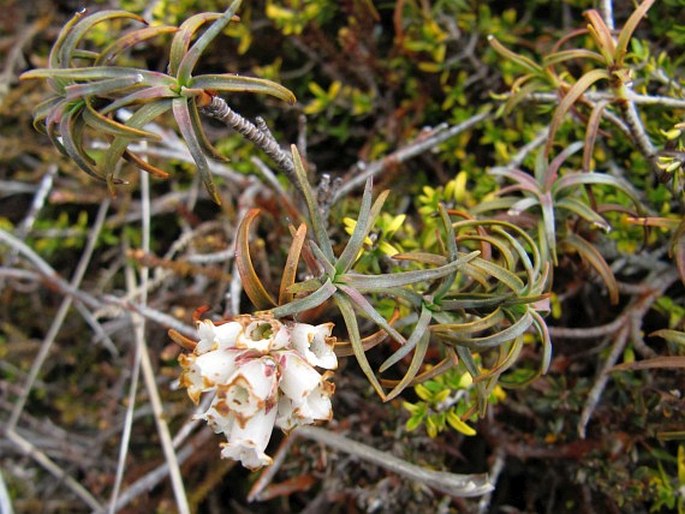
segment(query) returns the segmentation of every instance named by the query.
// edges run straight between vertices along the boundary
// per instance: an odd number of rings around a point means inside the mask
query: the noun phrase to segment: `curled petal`
[[[260,411],[242,426],[236,422],[231,425],[230,430],[225,433],[229,442],[222,444],[222,457],[241,461],[243,466],[253,470],[272,463],[272,459],[264,453],[272,432],[278,409],[274,407],[267,411]]]
[[[278,414],[276,420],[276,425],[282,429],[288,431],[300,425],[309,424],[319,421],[330,421],[332,418],[332,406],[330,398],[335,388],[333,384],[324,379],[328,377],[325,375],[319,386],[312,391],[299,402],[295,402],[286,396],[282,396],[279,400],[278,407]]]
[[[198,323],[198,333],[200,340],[196,348],[196,353],[202,354],[211,350],[231,348],[235,346],[238,337],[242,330],[242,325],[237,322],[231,322],[222,324],[217,326],[212,322],[208,320],[203,320]]]
[[[282,351],[278,356],[281,375],[279,386],[283,393],[297,405],[301,404],[307,396],[321,384],[322,376],[308,363],[297,353],[293,351]]]
[[[214,401],[225,401],[227,409],[234,414],[239,424],[243,425],[260,411],[267,409],[277,402],[277,371],[275,362],[270,356],[257,359],[250,359],[240,366],[226,384],[218,386],[217,399]]]
[[[283,348],[289,344],[290,338],[287,328],[278,321],[274,319],[255,319],[249,323],[238,337],[236,343],[236,347],[255,350],[264,353],[269,351]]]
[[[179,356],[179,361],[183,369],[180,379],[180,385],[187,388],[188,396],[196,403],[198,403],[200,394],[214,388],[218,384],[224,383],[229,377],[235,373],[236,367],[236,359],[242,352],[235,350],[228,349],[208,352],[201,355],[192,354]]]
[[[336,369],[338,364],[334,350],[335,338],[331,336],[333,327],[333,323],[327,323],[316,326],[296,322],[291,331],[292,347],[305,358],[308,363],[312,365],[327,369]]]

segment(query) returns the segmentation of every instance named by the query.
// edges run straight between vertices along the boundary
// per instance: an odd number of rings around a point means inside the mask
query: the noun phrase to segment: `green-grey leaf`
[[[328,278],[321,287],[314,292],[305,297],[296,299],[284,305],[270,309],[269,311],[274,317],[279,318],[290,316],[312,309],[319,307],[335,293],[337,289]]]
[[[220,92],[242,92],[268,94],[292,104],[296,101],[294,94],[288,89],[281,85],[270,80],[263,79],[238,75],[222,74],[207,74],[194,77],[190,79],[188,87],[203,89]]]

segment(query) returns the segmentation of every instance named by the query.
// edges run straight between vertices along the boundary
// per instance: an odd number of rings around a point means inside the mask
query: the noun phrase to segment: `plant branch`
[[[476,474],[466,475],[432,470],[412,464],[391,454],[352,440],[327,430],[313,426],[303,426],[297,428],[292,434],[319,442],[337,450],[384,468],[405,478],[424,484],[445,494],[457,497],[467,497],[480,496],[494,489],[486,474]]]
[[[377,176],[390,166],[406,161],[434,148],[441,143],[469,129],[483,121],[494,116],[489,112],[482,112],[471,117],[460,124],[449,127],[445,124],[437,127],[427,134],[423,133],[412,142],[406,146],[397,150],[383,158],[368,164],[360,162],[356,165],[360,172],[339,187],[334,193],[332,203],[336,202],[353,190],[364,185],[368,178]]]

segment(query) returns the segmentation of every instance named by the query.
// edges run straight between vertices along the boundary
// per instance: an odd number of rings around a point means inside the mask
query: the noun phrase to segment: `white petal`
[[[296,404],[302,400],[321,383],[322,378],[320,374],[296,352],[290,351],[278,352],[278,360],[281,377],[279,384],[280,389]]]
[[[277,373],[276,364],[272,358],[267,356],[259,359],[251,359],[241,363],[234,374],[226,384],[218,386],[217,396],[226,402],[226,407],[235,414],[242,425],[259,411],[266,409],[276,402],[277,394]]]
[[[219,384],[225,383],[236,370],[236,360],[244,351],[232,349],[225,349],[212,351],[198,356],[195,363],[199,369],[204,381],[205,386],[212,387]]]
[[[303,418],[303,422],[307,424],[317,420],[331,421],[332,417],[332,406],[330,398],[330,394],[327,394],[324,387],[319,387],[308,395],[303,403],[296,408],[297,414]]]
[[[216,395],[209,409],[204,413],[193,417],[196,419],[201,419],[205,420],[215,433],[230,432],[233,426],[236,422],[235,417],[228,407],[225,400]]]
[[[291,330],[292,347],[302,355],[310,364],[327,369],[336,369],[338,364],[334,349],[335,340],[331,335],[333,327],[333,323],[327,323],[316,326],[302,323],[295,323]]]
[[[278,415],[276,421],[276,425],[280,428],[287,431],[292,429],[297,426],[301,425],[310,424],[316,421],[330,421],[333,415],[330,397],[334,390],[334,385],[324,380],[319,387],[314,390],[299,402],[295,402],[286,396],[282,396],[279,400],[278,407]]]
[[[235,347],[237,338],[242,330],[242,325],[239,323],[234,321],[215,326],[215,340],[218,344],[220,348],[230,348]]]
[[[285,431],[289,431],[291,430],[300,424],[292,400],[284,395],[279,398],[278,407],[278,411],[275,423],[277,427],[278,427]]]
[[[268,412],[261,411],[253,417],[242,427],[236,422],[226,434],[228,441],[222,445],[222,457],[240,461],[247,468],[254,469],[271,464],[272,459],[264,453],[272,433],[277,411],[275,407]]]
[[[195,353],[202,354],[213,349],[214,344],[214,324],[209,320],[202,320],[197,323],[197,330],[200,339],[195,349]]]
[[[181,354],[178,359],[180,364],[183,369],[179,378],[179,383],[181,387],[187,388],[187,393],[193,402],[197,404],[199,401],[199,397],[203,390],[203,381],[201,376],[200,369],[196,364],[197,356],[194,354]]]
[[[202,320],[197,323],[198,333],[200,339],[195,350],[196,354],[202,354],[212,350],[230,348],[235,346],[236,340],[239,334],[242,330],[242,325],[237,322],[229,322],[216,326],[211,320]]]

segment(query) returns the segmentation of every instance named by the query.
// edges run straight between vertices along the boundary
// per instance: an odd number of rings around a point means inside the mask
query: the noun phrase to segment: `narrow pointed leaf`
[[[86,15],[85,10],[79,12],[77,11],[71,19],[64,25],[50,51],[48,59],[49,68],[57,68],[63,65],[60,60],[62,48],[66,39],[73,30],[74,26],[80,22]]]
[[[518,293],[523,289],[525,284],[523,282],[520,278],[510,271],[490,261],[478,258],[468,263],[473,267],[478,269],[495,278],[513,291]]]
[[[221,199],[212,178],[211,170],[202,145],[195,131],[191,112],[188,105],[189,99],[180,97],[172,99],[172,107],[173,113],[182,136],[188,146],[189,151],[197,167],[198,171],[207,191],[212,199],[217,205],[221,205]]]
[[[336,271],[334,266],[327,258],[319,246],[315,242],[310,240],[309,245],[313,254],[316,259],[318,266],[323,270],[324,274],[332,278],[336,276]]]
[[[540,369],[541,374],[546,374],[550,366],[552,354],[552,344],[551,339],[547,325],[542,317],[539,313],[531,309],[530,313],[533,319],[533,324],[536,328],[540,336],[543,350]]]
[[[567,197],[556,201],[556,209],[566,209],[576,214],[590,223],[606,232],[610,231],[611,228],[609,224],[604,218],[585,203],[577,198]]]
[[[319,307],[325,303],[337,290],[336,286],[331,283],[330,279],[327,279],[325,283],[318,289],[305,297],[296,299],[286,304],[274,308],[269,311],[274,317],[279,318],[293,316],[300,313]]]
[[[112,141],[110,145],[102,159],[102,168],[106,179],[111,188],[117,163],[124,153],[133,139],[129,137],[115,137]],[[144,105],[134,112],[126,122],[126,125],[140,129],[169,110],[172,103],[168,100],[162,100]]]
[[[422,305],[421,313],[413,331],[406,343],[402,346],[380,365],[379,371],[382,373],[401,360],[412,351],[422,337],[429,337],[429,332],[428,327],[432,318],[432,312],[424,305]],[[414,378],[415,374],[406,380],[409,382]],[[393,395],[390,392],[389,398]],[[403,381],[407,378],[406,374]]]
[[[556,181],[552,189],[552,195],[555,196],[564,189],[570,187],[575,187],[582,184],[595,185],[610,185],[615,187],[628,196],[635,204],[639,208],[641,204],[639,198],[634,194],[630,185],[622,179],[605,173],[592,172],[590,173],[570,173],[565,175]]]
[[[603,64],[607,63],[604,57],[596,52],[590,50],[578,48],[579,49],[565,50],[556,52],[543,58],[543,66],[546,67],[561,63],[569,60],[578,59],[585,59],[594,61]]]
[[[203,89],[209,90],[213,92],[237,92],[258,93],[270,95],[285,101],[291,104],[295,103],[296,99],[294,95],[290,90],[279,84],[270,80],[238,75],[222,74],[206,74],[194,77],[190,80],[188,87]]]
[[[37,68],[23,73],[21,79],[33,79],[37,78],[41,79],[52,78],[64,79],[72,81],[95,81],[118,78],[124,79],[128,78],[132,85],[161,86],[173,86],[177,83],[172,78],[163,73],[140,69],[120,66],[95,66],[91,67],[79,67],[52,69],[53,68]]]
[[[619,296],[618,284],[614,275],[610,267],[598,249],[583,238],[576,234],[570,233],[563,241],[564,245],[568,246],[575,250],[581,257],[586,262],[594,268],[603,280],[608,290],[611,304],[614,305],[618,304]]]
[[[152,27],[147,27],[131,31],[113,42],[104,49],[99,55],[95,61],[94,65],[106,65],[110,63],[122,52],[142,42],[155,37],[165,34],[173,33],[179,30],[177,27],[169,26],[156,26]]]
[[[447,256],[449,261],[455,261],[458,257],[458,249],[456,239],[456,235],[448,213],[444,206],[441,202],[438,207],[442,223],[446,236],[446,240]],[[439,304],[440,300],[447,294],[452,287],[457,276],[457,271],[455,270],[441,279],[441,282],[433,294],[435,303]]]
[[[511,343],[507,349],[505,344],[499,347],[502,350],[501,357],[489,370],[485,371],[477,378],[478,382],[498,377],[512,367],[516,362],[519,356],[524,343],[524,336],[518,336]]]
[[[360,290],[370,291],[377,288],[382,288],[401,287],[422,282],[429,282],[440,278],[458,269],[477,258],[480,253],[479,251],[475,251],[468,254],[464,254],[458,259],[437,268],[424,270],[410,271],[376,275],[367,275],[352,273],[348,273],[340,277],[340,281]]]
[[[297,275],[297,271],[303,246],[306,239],[307,229],[306,224],[301,224],[298,228],[293,238],[286,260],[283,270],[279,291],[278,305],[284,305],[293,300],[293,294],[287,290],[295,283]]]
[[[558,264],[556,246],[556,222],[554,206],[554,201],[551,194],[547,192],[541,199],[542,221],[541,225],[547,245],[552,257],[553,262],[555,266]]]
[[[525,69],[530,73],[537,75],[541,75],[543,72],[542,68],[536,63],[529,58],[516,53],[510,50],[500,43],[492,34],[487,37],[489,43],[495,51],[507,59],[514,62]]]
[[[214,21],[221,17],[221,13],[200,13],[192,16],[183,22],[179,28],[172,41],[170,52],[170,56],[168,68],[171,75],[176,75],[181,61],[188,50],[192,39],[201,26],[207,22]]]
[[[94,96],[105,96],[110,93],[124,90],[131,87],[134,87],[142,82],[144,78],[142,74],[137,74],[131,76],[100,80],[93,82],[75,84],[65,87],[65,98],[68,100],[74,100],[85,97]]]
[[[626,55],[629,42],[638,25],[651,7],[654,4],[655,0],[644,0],[632,13],[619,33],[615,50],[615,61],[618,66],[622,66]]]
[[[120,19],[131,19],[147,25],[147,23],[143,18],[135,14],[120,10],[104,10],[85,17],[72,27],[61,46],[58,61],[60,67],[67,67],[71,66],[71,60],[76,47],[87,33],[96,25],[107,20]]]
[[[140,169],[158,178],[164,179],[168,179],[169,173],[151,164],[136,154],[128,150],[125,150],[122,156],[127,162],[129,162]]]
[[[326,261],[331,263],[335,261],[332,245],[331,241],[326,231],[319,209],[308,180],[305,168],[298,150],[295,145],[291,145],[291,149],[296,178],[298,183],[299,189],[303,196],[308,210],[310,220],[316,241],[324,256]]]
[[[452,336],[452,334],[444,334],[442,337],[458,345],[463,345],[474,350],[481,351],[486,349],[495,347],[499,345],[512,340],[525,332],[532,323],[533,319],[530,313],[527,312],[508,327],[494,334],[482,337]]]
[[[616,54],[616,44],[610,30],[605,23],[598,11],[591,9],[583,13],[590,23],[588,29],[606,62],[607,66],[614,64],[614,58]]]
[[[382,328],[373,333],[361,339],[364,351],[367,351],[381,343],[388,338],[388,334]],[[338,357],[345,357],[355,355],[350,342],[337,340],[335,347],[335,352]],[[399,317],[399,310],[395,309],[393,315],[389,321],[391,325],[397,321]]]
[[[549,155],[553,144],[556,133],[564,117],[570,109],[573,104],[596,82],[600,80],[609,78],[609,73],[603,69],[596,69],[588,72],[578,79],[578,80],[569,90],[561,100],[551,119],[548,140],[544,150],[544,155]]]
[[[378,198],[372,207],[371,203],[372,187],[372,182],[370,178],[366,182],[357,222],[351,235],[346,245],[335,264],[336,272],[343,273],[350,269],[356,260],[365,240],[373,226],[377,217],[388,194],[388,191],[384,191]]]
[[[563,163],[572,155],[583,148],[584,142],[582,141],[576,141],[565,148],[556,156],[544,170],[544,179],[541,181],[545,192],[550,191],[553,185],[558,178],[559,174],[558,173]]]
[[[119,122],[109,117],[103,115],[93,108],[91,100],[86,99],[85,103],[86,107],[82,114],[83,118],[87,125],[102,133],[110,134],[116,136],[131,138],[144,138],[159,142],[161,138],[159,134],[134,127]]]
[[[59,132],[62,139],[62,146],[68,156],[84,171],[93,178],[100,180],[105,180],[98,172],[95,165],[95,161],[88,155],[80,143],[81,142],[80,133],[83,129],[83,123],[78,120],[80,112],[84,107],[82,103],[74,106],[65,113],[59,123]]]
[[[191,78],[192,72],[201,56],[209,45],[224,29],[230,22],[234,14],[241,4],[241,0],[234,0],[226,11],[211,24],[207,29],[195,42],[185,54],[179,63],[176,75],[180,85],[187,86]]]
[[[205,132],[199,110],[196,102],[191,100],[188,105],[194,132],[204,152],[212,158],[221,162],[227,162],[230,160],[220,153],[216,147],[211,143]]]
[[[367,359],[361,340],[354,310],[347,299],[340,293],[335,293],[333,298],[343,317],[347,329],[350,342],[356,359],[362,371],[378,395],[385,401],[386,396]]]
[[[454,349],[450,347],[446,347],[444,352],[448,355],[444,359],[434,366],[417,375],[408,385],[413,386],[434,378],[441,375],[450,369],[457,366],[459,362],[459,359]],[[380,383],[387,387],[395,387],[399,382],[399,380],[382,379]]]
[[[458,323],[441,323],[431,326],[431,331],[437,334],[447,334],[451,336],[464,336],[474,334],[488,330],[504,321],[505,317],[501,308],[497,307],[494,311],[480,318],[466,322]]]
[[[250,209],[241,221],[237,230],[236,240],[235,261],[241,280],[243,288],[245,292],[256,307],[261,310],[268,309],[277,305],[264,286],[255,269],[251,258],[249,246],[249,234],[252,223],[260,213],[259,209]]]
[[[131,107],[133,105],[148,103],[151,99],[155,101],[180,96],[168,86],[162,86],[152,86],[134,91],[114,101],[102,108],[99,112],[104,115],[116,112],[118,109]]]
[[[394,328],[390,324],[383,316],[379,314],[371,304],[360,292],[353,288],[344,285],[336,284],[336,287],[347,295],[351,301],[353,306],[357,308],[357,310],[365,315],[391,336],[396,341],[402,345],[406,345],[406,339]]]
[[[597,135],[599,131],[599,127],[603,113],[609,102],[606,100],[600,100],[594,105],[589,118],[587,124],[583,156],[583,172],[589,172],[591,168],[591,161]]]
[[[390,401],[398,396],[403,392],[405,388],[409,386],[417,375],[422,365],[423,365],[430,341],[430,336],[428,331],[424,331],[417,334],[418,340],[415,346],[415,351],[407,371],[400,381],[387,395],[386,401]]]

